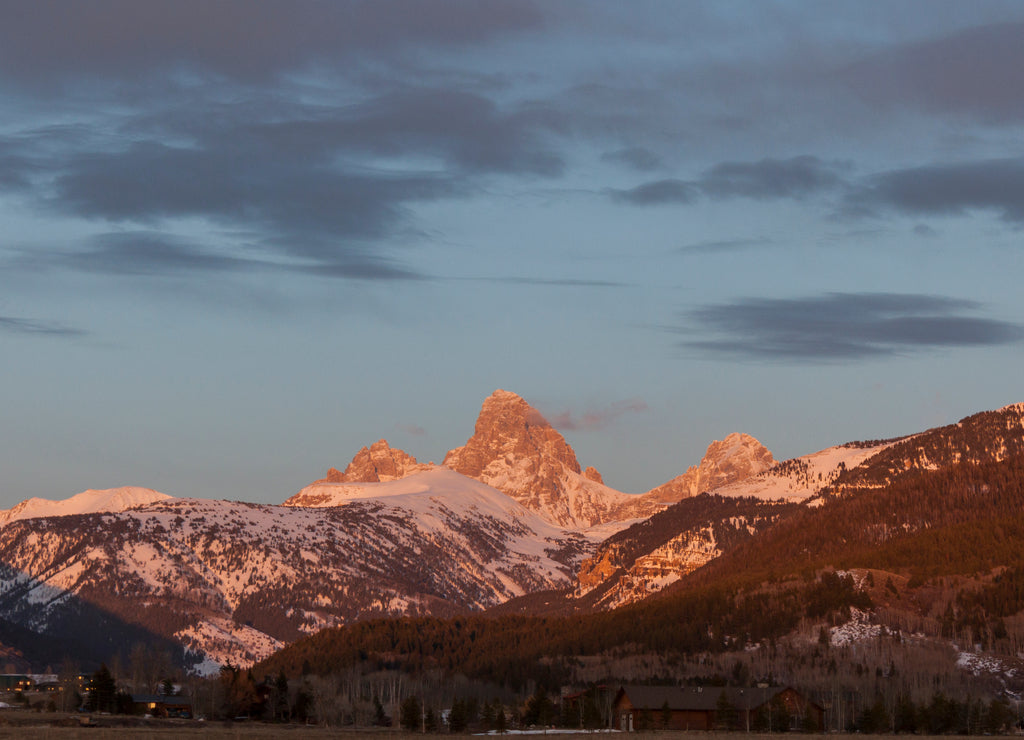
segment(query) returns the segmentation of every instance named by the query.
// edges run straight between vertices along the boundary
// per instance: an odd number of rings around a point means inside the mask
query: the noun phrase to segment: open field
[[[288,740],[319,740],[329,738],[340,738],[346,740],[384,740],[415,737],[412,733],[391,729],[350,729],[311,727],[253,722],[207,722],[176,720],[147,720],[136,718],[103,716],[95,718],[95,726],[80,727],[80,715],[42,715],[31,712],[5,712],[0,715],[0,738],[16,738],[28,740],[76,740],[80,738],[94,740],[146,740],[182,738],[207,738],[219,740],[258,740],[276,738]],[[630,734],[631,740],[680,740],[738,738],[742,733],[666,732]],[[606,734],[589,732],[571,733],[560,731],[550,733],[556,737],[566,739],[602,736]],[[794,738],[841,740],[843,735],[812,735],[794,734]],[[749,737],[769,738],[769,735],[745,735]]]
[[[155,720],[118,716],[101,716],[93,718],[94,726],[81,726],[82,715],[41,713],[13,711],[0,713],[0,738],[17,738],[27,740],[76,740],[80,738],[94,740],[148,740],[182,738],[207,738],[219,740],[269,740],[274,737],[289,740],[322,740],[328,738],[341,738],[345,740],[394,740],[414,737],[414,734],[392,729],[362,729],[310,727],[298,725],[285,725],[255,722],[209,722],[178,720]],[[692,740],[696,736],[704,740],[712,740],[730,735],[721,733],[650,732],[629,735],[634,740]],[[607,733],[568,733],[560,731],[550,733],[555,737],[570,740],[574,738],[603,736]],[[823,735],[794,735],[806,739],[827,737]]]

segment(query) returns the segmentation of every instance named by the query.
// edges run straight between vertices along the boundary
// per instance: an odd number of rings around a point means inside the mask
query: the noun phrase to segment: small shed
[[[657,729],[690,730],[734,729],[741,730],[757,729],[766,723],[776,726],[777,721],[783,721],[788,725],[787,729],[808,729],[819,731],[823,727],[824,709],[790,687],[755,687],[751,688],[717,687],[621,686],[613,702],[613,727],[625,731],[633,731]]]

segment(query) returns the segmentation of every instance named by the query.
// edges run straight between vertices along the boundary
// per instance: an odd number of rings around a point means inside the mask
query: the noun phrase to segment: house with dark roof
[[[156,717],[164,717],[191,718],[193,713],[192,703],[190,698],[183,696],[151,695],[144,694],[133,694],[131,698],[133,714],[143,714]]]
[[[779,723],[786,724],[785,729],[806,729],[820,731],[824,723],[824,708],[789,687],[757,687],[751,688],[713,687],[621,686],[613,701],[613,728],[625,731],[634,731],[656,729],[690,730],[735,729],[739,730],[782,729]]]

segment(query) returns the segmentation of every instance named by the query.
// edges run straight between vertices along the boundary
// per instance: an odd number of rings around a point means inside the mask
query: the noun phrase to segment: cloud
[[[639,171],[649,171],[657,169],[662,166],[661,157],[645,147],[631,147],[602,154],[601,159],[605,161],[624,165]]]
[[[810,154],[784,159],[767,158],[750,162],[722,162],[706,170],[697,180],[663,179],[646,183],[631,189],[609,189],[605,192],[615,201],[637,205],[690,204],[702,196],[717,199],[741,197],[762,200],[785,198],[803,198],[846,187],[846,183],[841,173],[847,168],[843,165],[825,162]]]
[[[428,5],[389,0],[358,0],[344,3],[294,2],[282,0],[226,0],[214,3],[197,0],[179,0],[173,3],[140,3],[133,0],[96,0],[86,3],[67,3],[54,0],[39,0],[6,14],[0,29],[0,65],[8,78],[29,87],[75,78],[115,74],[121,77],[167,71],[198,71],[246,82],[263,82],[287,70],[301,70],[316,64],[364,58],[374,54],[393,54],[423,46],[460,46],[473,44],[540,27],[544,18],[530,0],[498,0],[482,5],[472,0],[439,0]]]
[[[948,164],[936,164],[890,171],[872,177],[848,195],[847,204],[851,211],[870,213],[873,209],[888,208],[910,215],[959,215],[973,209],[996,211],[1005,221],[1024,222],[1024,158],[972,161]]]
[[[982,304],[969,300],[927,295],[887,293],[831,293],[819,296],[789,299],[748,298],[729,303],[703,306],[685,313],[685,324],[672,330],[685,337],[680,343],[682,347],[710,357],[746,360],[812,361],[853,361],[942,348],[990,346],[1020,341],[1024,336],[1024,325],[970,315],[983,308]]]
[[[398,424],[396,428],[401,432],[416,437],[422,437],[427,435],[426,429],[414,423],[407,423],[405,424]]]
[[[643,184],[631,189],[609,189],[607,192],[614,201],[637,205],[688,204],[694,202],[699,193],[698,189],[691,183],[676,179],[664,179]]]
[[[317,277],[368,280],[416,280],[427,279],[423,274],[402,267],[384,257],[355,250],[331,255],[321,260],[290,261],[222,254],[181,237],[153,231],[103,233],[88,240],[89,249],[71,252],[56,250],[21,259],[22,265],[66,268],[102,274],[165,277],[190,274],[259,272],[304,274]]]
[[[116,221],[143,222],[180,217],[209,217],[239,224],[259,224],[282,232],[347,237],[380,236],[391,224],[402,219],[401,204],[406,201],[429,199],[451,194],[454,186],[446,178],[427,175],[366,175],[306,165],[247,147],[197,150],[148,141],[114,154],[85,153],[72,158],[57,180],[54,207],[82,216]],[[306,251],[303,241],[296,239],[294,249],[298,254]]]
[[[560,116],[542,106],[502,112],[490,98],[464,91],[427,88],[402,91],[377,98],[326,124],[330,138],[341,147],[387,155],[406,154],[435,155],[469,173],[491,172],[536,174],[550,176],[561,174],[563,164],[560,156],[544,147],[541,136],[545,131],[558,128]],[[302,135],[316,134],[304,125]]]
[[[864,100],[877,106],[898,107],[917,106],[929,111],[968,114],[986,121],[1008,122],[1024,118],[1024,34],[1024,22],[1002,22],[954,32],[936,39],[906,44],[882,51],[860,62],[847,66],[838,73],[838,78]]]
[[[118,120],[119,137],[104,137],[98,125],[38,129],[0,139],[0,165],[8,164],[0,178],[0,188],[29,192],[53,213],[107,222],[135,235],[92,244],[66,261],[73,268],[98,271],[156,273],[162,269],[237,270],[257,264],[241,255],[252,247],[242,240],[224,250],[224,239],[187,243],[153,235],[173,233],[179,220],[205,221],[215,232],[243,234],[269,256],[265,267],[275,260],[302,260],[294,269],[351,278],[404,279],[421,276],[400,264],[388,240],[408,242],[425,237],[416,230],[412,212],[417,204],[474,195],[482,178],[496,173],[553,178],[562,172],[562,158],[544,143],[560,123],[540,105],[503,109],[484,95],[456,90],[411,88],[391,93],[356,97],[351,105],[316,106],[276,100],[261,106],[248,99],[233,105],[201,101],[188,105],[186,116],[177,102],[166,116],[156,101],[141,102],[137,111]]]
[[[51,255],[66,266],[97,273],[132,275],[163,275],[182,272],[222,272],[249,269],[261,263],[256,261],[208,253],[183,240],[159,232],[139,231],[135,232],[118,232],[99,235],[90,240],[92,248],[85,251]]]
[[[608,280],[561,278],[541,278],[517,276],[501,276],[497,277],[457,278],[450,279],[514,284],[540,286],[570,287],[617,288],[631,285],[624,282]]]
[[[550,423],[554,428],[564,431],[593,431],[603,429],[623,415],[648,411],[647,403],[639,399],[629,399],[615,402],[609,406],[601,409],[590,409],[577,416],[570,410],[563,411],[550,417]]]
[[[0,332],[15,334],[71,338],[78,338],[88,335],[85,331],[54,322],[6,316],[0,316]]]
[[[774,244],[773,240],[763,236],[755,238],[724,240],[712,240],[690,244],[679,247],[677,251],[684,254],[713,254],[740,251],[760,248]]]
[[[766,158],[755,162],[723,162],[707,170],[700,179],[698,184],[702,192],[711,197],[744,197],[758,199],[797,198],[836,188],[844,183],[839,174],[840,167],[833,163],[826,163],[814,156],[803,155],[787,159]]]

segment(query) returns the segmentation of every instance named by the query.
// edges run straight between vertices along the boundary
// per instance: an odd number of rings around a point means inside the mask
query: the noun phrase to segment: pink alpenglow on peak
[[[649,492],[645,497],[664,502],[674,502],[744,480],[771,468],[775,463],[772,453],[753,436],[741,433],[731,433],[724,440],[711,442],[699,465],[688,468],[686,472]]]
[[[584,474],[572,448],[539,412],[517,394],[498,389],[484,401],[472,435],[464,446],[451,450],[444,459],[444,466],[496,488],[557,525],[572,527],[587,527],[618,520],[616,513],[632,497],[604,486],[597,471],[592,468]]]
[[[136,487],[122,487],[102,490],[87,490],[64,500],[53,500],[38,498],[26,499],[9,510],[0,511],[0,526],[16,520],[90,513],[118,512],[173,498],[167,495],[148,488]]]
[[[325,481],[335,483],[383,482],[400,479],[417,472],[429,469],[429,465],[417,463],[416,458],[397,448],[391,448],[386,440],[382,439],[367,447],[363,447],[353,458],[343,473],[334,468],[329,469]]]

